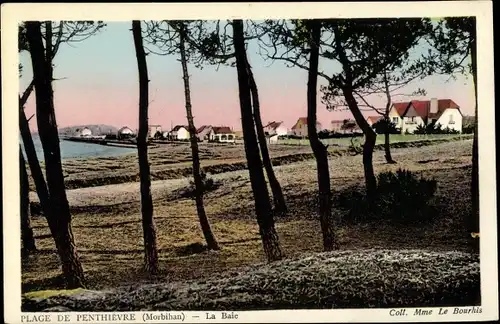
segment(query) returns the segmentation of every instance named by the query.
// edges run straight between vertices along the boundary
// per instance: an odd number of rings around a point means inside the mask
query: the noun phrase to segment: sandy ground
[[[193,247],[204,242],[199,226],[194,201],[175,196],[175,190],[187,186],[189,178],[152,181],[152,193],[154,202],[161,273],[153,279],[142,272],[143,251],[139,188],[139,183],[127,183],[69,190],[67,192],[73,215],[73,232],[90,288],[102,288],[140,281],[151,282],[202,278],[218,272],[264,261],[258,229],[255,219],[248,170],[243,170],[212,175],[213,179],[222,183],[219,188],[206,194],[205,207],[214,232],[222,248],[219,252],[198,251]],[[393,157],[399,163],[394,165],[385,164],[382,150],[374,153],[375,173],[402,168],[420,172],[423,176],[438,179],[438,189],[433,203],[440,208],[440,218],[431,223],[413,228],[396,227],[385,224],[366,224],[344,225],[336,228],[340,249],[388,248],[397,249],[466,250],[468,243],[464,235],[464,218],[470,211],[470,172],[472,141],[466,140],[416,148],[393,149]],[[290,212],[286,219],[278,219],[276,225],[282,249],[286,257],[321,251],[321,234],[317,217],[315,200],[317,187],[315,160],[309,160],[275,167],[276,174],[283,188]],[[40,217],[32,220],[39,253],[23,261],[23,291],[61,287],[60,268],[54,246],[44,219]],[[334,195],[353,185],[363,186],[362,159],[358,156],[330,157],[330,174]],[[339,216],[343,212],[334,207],[334,215]]]

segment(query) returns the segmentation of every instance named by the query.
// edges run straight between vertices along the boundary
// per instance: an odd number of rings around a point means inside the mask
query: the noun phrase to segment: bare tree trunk
[[[33,231],[30,225],[30,216],[29,183],[28,176],[26,168],[26,163],[20,146],[19,156],[20,158],[20,199],[21,231],[21,237],[23,245],[22,250],[22,255],[27,256],[33,252],[37,250],[34,238]]]
[[[319,44],[321,32],[321,27],[320,22],[314,20],[308,21],[311,35],[310,48],[311,48],[308,73],[307,96],[307,107],[308,111],[307,122],[309,142],[316,160],[317,168],[317,174],[319,193],[319,210],[320,220],[323,237],[323,246],[325,251],[331,251],[336,249],[335,231],[334,230],[335,223],[332,214],[332,195],[330,185],[330,179],[327,148],[319,139],[316,128],[317,120],[316,110],[317,108],[317,82],[319,54]]]
[[[20,98],[19,115],[19,127],[27,159],[30,169],[32,177],[34,181],[37,194],[39,198],[43,214],[48,220],[50,217],[50,204],[48,188],[37,156],[35,147],[23,106],[28,96],[22,96],[26,98]],[[30,86],[25,93],[25,95],[29,89],[34,87]],[[52,232],[53,236],[54,232]]]
[[[203,195],[204,193],[204,184],[202,180],[200,169],[200,163],[198,145],[198,140],[196,134],[196,129],[192,112],[192,107],[190,93],[190,88],[189,79],[185,49],[185,26],[183,22],[180,31],[180,41],[179,45],[183,75],[185,99],[186,103],[186,109],[190,139],[193,163],[193,174],[195,185],[195,197],[197,212],[202,230],[209,249],[214,250],[219,250],[219,247],[211,228],[210,224],[205,211]]]
[[[36,106],[38,130],[44,153],[46,168],[46,173],[51,213],[47,219],[52,230],[56,244],[62,263],[62,269],[68,288],[84,287],[84,272],[77,253],[71,226],[71,216],[65,190],[64,179],[62,167],[58,133],[54,107],[52,83],[53,78],[52,73],[51,60],[46,60],[41,31],[40,22],[26,22],[26,30],[31,56],[36,94]],[[51,46],[51,42],[47,40],[47,46]]]
[[[392,104],[392,100],[389,86],[386,73],[384,71],[384,82],[386,98],[387,100],[385,109],[385,113],[383,117],[385,120],[386,125],[384,135],[384,142],[385,156],[386,162],[390,164],[394,164],[396,163],[392,158],[391,152],[390,149],[390,126],[389,126],[391,122],[389,118],[389,112]]]
[[[140,21],[134,20],[132,23],[132,29],[138,66],[140,95],[139,100],[139,128],[137,138],[138,157],[139,161],[140,177],[141,207],[143,231],[145,251],[145,270],[152,274],[156,274],[158,270],[158,257],[155,226],[153,218],[153,205],[151,191],[150,169],[148,159],[148,149],[147,145],[148,127],[148,82],[149,84],[146,56],[143,45]]]
[[[276,214],[282,216],[286,215],[287,211],[287,207],[281,186],[275,175],[272,165],[268,149],[260,112],[260,104],[257,86],[249,63],[247,62],[249,81],[253,107],[253,113],[259,145],[263,163],[270,185],[272,191]]]
[[[478,115],[477,92],[477,54],[476,41],[475,30],[472,36],[471,49],[471,61],[474,86],[475,98],[475,112],[474,129],[473,144],[472,167],[471,192],[472,196],[472,210],[473,212],[471,221],[469,223],[469,228],[471,232],[479,232],[480,228],[479,217],[480,217],[479,206],[479,181],[478,158]]]
[[[253,194],[254,195],[256,214],[265,253],[269,262],[278,260],[282,258],[282,254],[279,244],[279,239],[275,228],[267,186],[265,180],[255,129],[254,118],[253,120],[249,80],[249,76],[247,72],[247,65],[246,52],[244,40],[243,24],[241,20],[233,20],[233,36],[235,49],[236,63],[238,78],[239,93],[241,116],[245,150]]]
[[[354,97],[351,88],[347,86],[342,89],[350,110],[354,117],[356,122],[363,132],[365,137],[365,141],[363,147],[363,162],[365,181],[367,198],[371,199],[376,195],[377,185],[373,165],[373,153],[376,141],[376,134],[375,132],[364,118]]]
[[[376,194],[376,179],[373,167],[373,153],[376,141],[376,134],[365,119],[360,110],[357,102],[353,95],[352,82],[353,78],[350,63],[345,52],[341,39],[342,35],[337,27],[335,30],[335,43],[339,58],[346,76],[344,84],[341,87],[348,106],[355,119],[356,122],[363,132],[365,137],[365,141],[363,147],[363,161],[366,189],[366,194],[368,199],[372,199]]]

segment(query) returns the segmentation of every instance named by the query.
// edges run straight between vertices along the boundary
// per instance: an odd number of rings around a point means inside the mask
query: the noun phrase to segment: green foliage
[[[419,124],[414,132],[414,134],[458,134],[461,133],[457,130],[449,128],[450,127],[443,128],[441,124],[437,123],[433,121],[427,124]]]
[[[463,125],[462,132],[464,134],[473,134],[475,132],[475,128],[474,125],[465,125],[464,127]]]
[[[339,197],[339,205],[348,211],[345,221],[388,220],[400,223],[415,223],[424,222],[430,220],[434,214],[429,202],[434,195],[437,188],[437,181],[417,177],[413,172],[406,170],[399,169],[395,172],[388,172],[380,173],[377,178],[377,196],[370,200],[364,196],[359,188],[353,187],[341,193]]]
[[[157,131],[154,135],[154,139],[162,139],[163,137],[163,133],[159,131]]]
[[[473,46],[475,46],[476,34],[476,17],[449,17],[440,20],[433,32],[429,34],[429,41],[434,49],[428,52],[427,61],[431,73],[439,73],[454,76],[454,74],[473,74],[473,62],[468,59]]]
[[[387,134],[385,133],[394,134],[400,134],[401,132],[396,126],[396,124],[389,120],[384,118],[382,118],[376,122],[372,125],[372,128],[379,134]]]

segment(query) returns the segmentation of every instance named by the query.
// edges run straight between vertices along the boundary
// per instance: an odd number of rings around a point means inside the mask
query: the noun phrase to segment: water
[[[78,158],[99,157],[105,157],[114,156],[137,152],[137,148],[128,148],[109,146],[94,144],[78,142],[67,141],[60,139],[60,143],[61,155],[62,159]],[[43,161],[44,159],[43,152],[41,143],[38,135],[33,135],[33,139],[39,161]]]

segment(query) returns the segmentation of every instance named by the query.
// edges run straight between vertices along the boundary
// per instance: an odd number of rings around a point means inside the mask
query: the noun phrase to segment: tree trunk
[[[317,108],[317,82],[319,54],[319,44],[321,32],[321,26],[319,22],[314,20],[309,22],[310,33],[312,38],[310,42],[311,51],[310,55],[308,75],[307,94],[307,107],[308,113],[307,118],[308,136],[311,147],[316,160],[317,168],[317,174],[319,194],[318,198],[319,202],[319,209],[320,221],[323,237],[323,246],[325,251],[330,251],[336,249],[335,231],[334,230],[335,223],[332,214],[332,195],[330,185],[330,179],[327,148],[319,139],[316,126],[317,120],[316,110]]]
[[[84,272],[77,253],[71,227],[71,215],[65,189],[61,158],[57,125],[54,108],[52,82],[53,77],[51,73],[52,68],[48,65],[52,62],[45,59],[45,53],[42,41],[40,22],[26,22],[27,39],[30,49],[36,93],[36,109],[38,130],[44,153],[46,168],[46,173],[51,213],[47,219],[52,230],[56,244],[62,263],[62,269],[68,288],[84,287]]]
[[[32,252],[37,251],[36,246],[34,238],[33,231],[30,225],[30,214],[29,185],[28,176],[26,168],[26,163],[20,146],[20,150],[19,154],[20,158],[20,201],[21,229],[21,237],[23,246],[22,249],[22,256],[28,256]]]
[[[20,100],[19,115],[19,126],[21,135],[32,177],[34,181],[37,194],[39,198],[43,214],[48,220],[50,217],[50,204],[48,188],[39,162],[27,119],[21,102]],[[53,236],[54,232],[52,232]]]
[[[385,158],[387,163],[389,164],[393,164],[397,163],[392,159],[392,157],[390,149],[390,135],[388,127],[384,135],[384,142]]]
[[[195,186],[195,197],[197,212],[202,230],[209,249],[214,250],[219,250],[219,247],[211,228],[210,224],[205,211],[203,195],[204,193],[204,184],[201,176],[198,143],[192,110],[189,79],[185,49],[185,32],[186,32],[184,23],[181,23],[180,32],[180,41],[179,45],[183,75],[186,110],[189,130],[193,164],[193,174]]]
[[[365,137],[365,141],[363,147],[363,163],[367,198],[371,199],[376,195],[377,185],[373,165],[373,153],[376,141],[376,133],[370,126],[363,116],[353,95],[352,89],[348,86],[344,86],[342,90],[350,110],[354,117],[356,122],[363,132]]]
[[[253,107],[253,116],[255,123],[258,140],[263,163],[270,185],[272,191],[276,214],[281,216],[285,216],[287,212],[287,207],[281,186],[275,175],[272,165],[268,149],[260,112],[260,104],[257,85],[252,72],[250,64],[247,62],[250,89]]]
[[[139,98],[139,127],[137,139],[138,156],[140,173],[141,208],[145,253],[145,270],[152,274],[156,274],[158,270],[158,256],[156,238],[156,231],[153,219],[153,205],[151,191],[150,168],[148,160],[148,149],[147,145],[148,127],[148,105],[149,101],[148,96],[148,74],[145,51],[144,52],[140,21],[134,20],[132,23],[132,28],[138,66],[140,95]]]
[[[386,73],[384,71],[384,80],[385,92],[387,101],[386,104],[384,117],[386,125],[384,135],[384,142],[385,156],[386,162],[390,164],[394,164],[396,163],[392,158],[390,148],[390,126],[389,126],[391,122],[389,116],[390,109],[392,104],[392,100],[389,86]]]
[[[477,53],[475,31],[473,36],[472,34],[471,51],[471,62],[474,86],[475,100],[475,110],[474,129],[473,144],[472,167],[471,192],[472,196],[472,210],[473,212],[472,217],[469,223],[469,228],[471,232],[479,232],[480,228],[479,219],[480,215],[479,208],[479,180],[478,157],[478,115],[477,92]]]
[[[282,255],[272,213],[268,190],[263,171],[252,112],[251,98],[249,80],[249,76],[247,72],[247,66],[246,51],[244,41],[243,24],[241,20],[233,20],[233,35],[235,51],[238,80],[240,107],[245,150],[251,184],[255,202],[256,215],[263,243],[263,248],[269,262],[281,259]]]
[[[353,77],[351,69],[351,64],[348,58],[342,43],[342,35],[338,27],[334,27],[335,31],[335,43],[336,49],[339,55],[340,62],[346,75],[345,80],[341,87],[348,106],[355,119],[356,123],[360,127],[364,134],[365,140],[363,147],[363,161],[366,189],[366,196],[370,201],[376,194],[376,179],[373,167],[373,152],[376,141],[376,134],[365,119],[360,110],[356,100],[353,94],[352,83]]]

